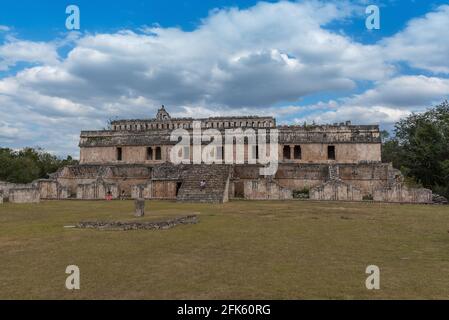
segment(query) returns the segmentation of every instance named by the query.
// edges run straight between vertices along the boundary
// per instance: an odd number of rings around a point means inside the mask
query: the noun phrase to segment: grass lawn
[[[50,201],[37,204],[0,204],[0,298],[41,299],[87,299],[299,299],[317,298],[322,299],[449,298],[449,207],[437,206],[287,201],[236,201],[221,205],[196,204],[156,201],[147,202],[146,219],[159,219],[197,213],[201,222],[195,225],[182,225],[169,230],[109,231],[63,228],[83,220],[133,220],[133,201],[104,202]],[[72,264],[79,266],[81,274],[81,290],[71,292],[65,288],[65,267]],[[372,264],[380,266],[380,290],[365,289],[366,267]]]

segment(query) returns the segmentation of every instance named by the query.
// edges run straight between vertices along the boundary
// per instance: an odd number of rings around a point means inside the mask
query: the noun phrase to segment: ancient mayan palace
[[[195,202],[224,202],[234,199],[265,199],[280,200],[297,198],[317,200],[366,201],[424,203],[432,203],[432,192],[427,189],[416,189],[407,187],[399,170],[394,169],[391,164],[381,162],[381,139],[378,125],[352,125],[350,121],[329,125],[299,125],[277,126],[274,117],[245,116],[235,117],[214,117],[202,119],[173,118],[162,106],[154,119],[140,120],[122,120],[112,121],[108,130],[82,131],[80,137],[80,165],[63,167],[49,179],[36,181],[33,185],[38,188],[41,199],[103,199],[108,195],[114,198],[131,198],[162,199]],[[260,175],[261,164],[249,161],[251,157],[258,157],[258,150],[250,152],[247,141],[243,142],[244,162],[231,164],[199,164],[187,163],[175,164],[171,161],[170,152],[177,143],[169,138],[173,130],[182,128],[192,133],[195,120],[200,120],[202,130],[212,128],[224,133],[227,129],[264,129],[268,132],[277,128],[278,169],[273,176]],[[183,150],[183,158],[192,158],[191,145]],[[224,151],[217,148],[216,156],[222,159]],[[205,187],[200,185],[203,179],[206,183]]]

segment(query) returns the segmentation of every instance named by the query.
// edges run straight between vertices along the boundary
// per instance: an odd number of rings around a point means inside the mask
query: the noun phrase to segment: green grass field
[[[133,201],[104,202],[50,201],[23,205],[7,203],[0,205],[0,298],[39,299],[269,299],[328,299],[449,298],[449,207],[437,206],[309,202],[297,201],[236,201],[221,205],[184,204],[174,202],[148,201],[145,219],[159,219],[197,213],[201,221],[195,225],[182,225],[169,230],[147,231],[105,231],[63,228],[83,220],[133,220]],[[81,290],[70,291],[65,288],[65,267],[72,264],[79,266],[81,274]],[[367,290],[365,286],[365,268],[370,264],[378,265],[381,270],[380,290]]]

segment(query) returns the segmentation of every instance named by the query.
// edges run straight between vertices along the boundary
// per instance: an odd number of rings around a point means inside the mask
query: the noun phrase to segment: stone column
[[[145,213],[145,200],[143,199],[135,199],[135,216],[138,217],[143,217]]]
[[[294,145],[290,145],[290,160],[294,160]]]

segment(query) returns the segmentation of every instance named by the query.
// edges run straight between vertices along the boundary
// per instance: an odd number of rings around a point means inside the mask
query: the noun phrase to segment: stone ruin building
[[[432,192],[427,189],[408,188],[404,183],[400,171],[393,168],[391,163],[381,163],[381,139],[378,125],[353,125],[349,122],[330,125],[299,125],[277,126],[274,117],[214,117],[202,119],[174,118],[162,107],[158,112],[156,118],[144,120],[122,120],[112,121],[108,130],[82,131],[80,137],[80,164],[64,167],[46,180],[39,180],[33,183],[40,195],[40,199],[103,199],[108,195],[115,199],[122,197],[131,198],[166,199],[190,202],[225,202],[231,199],[268,199],[279,200],[299,197],[315,200],[370,201],[416,203],[432,203]],[[244,164],[175,164],[170,161],[170,151],[178,141],[171,141],[170,134],[175,129],[184,129],[192,133],[195,119],[200,121],[202,130],[213,128],[223,133],[227,129],[253,129],[278,130],[278,171],[272,176],[260,175],[260,164],[250,162],[250,157],[258,158],[258,149],[250,151],[244,139]],[[192,158],[192,146],[181,151],[186,159]],[[215,156],[223,160],[223,149],[217,149]],[[200,185],[201,180],[208,182],[203,190]]]

